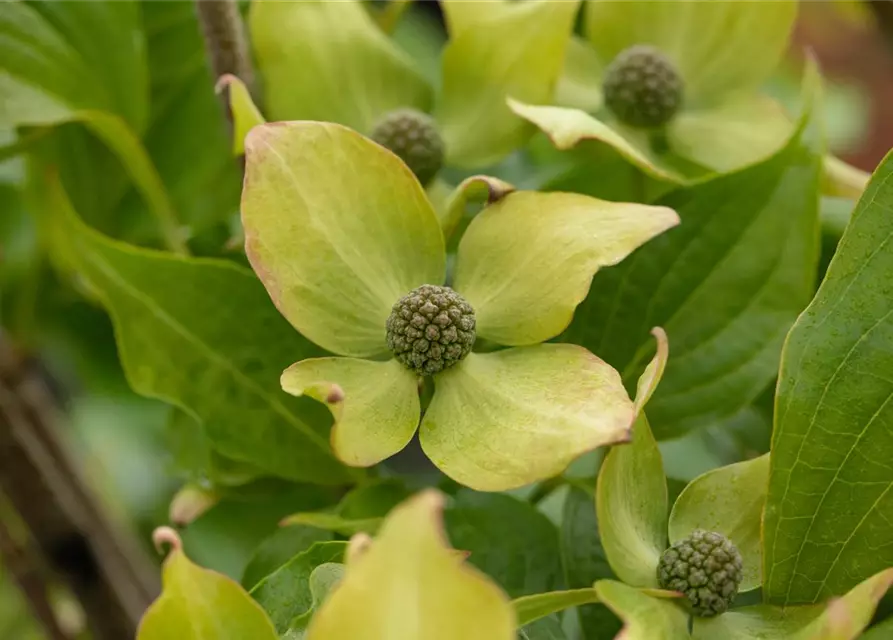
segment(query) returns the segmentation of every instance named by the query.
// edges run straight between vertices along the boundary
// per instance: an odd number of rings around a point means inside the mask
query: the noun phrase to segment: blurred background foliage
[[[40,363],[60,402],[62,425],[93,485],[116,516],[148,544],[151,529],[167,521],[171,498],[195,466],[183,441],[189,429],[172,431],[168,425],[184,423],[167,405],[138,396],[129,389],[118,360],[112,327],[106,313],[91,301],[58,257],[44,251],[46,239],[40,228],[41,190],[28,176],[52,166],[58,172],[74,204],[87,223],[106,234],[138,245],[162,247],[156,217],[117,155],[86,125],[75,118],[65,124],[34,122],[16,132],[0,128],[0,318],[3,333]],[[105,108],[120,117],[141,141],[184,228],[183,237],[194,255],[244,259],[233,245],[240,189],[240,167],[231,157],[228,129],[205,55],[193,4],[177,0],[164,2],[28,3],[45,27],[57,31],[58,95],[77,103],[89,85],[93,103],[73,105],[77,108]],[[766,89],[795,112],[806,50],[816,57],[827,80],[825,120],[832,153],[869,173],[893,144],[893,25],[884,24],[884,13],[861,1],[803,2],[789,55]],[[184,538],[192,559],[238,578],[256,544],[273,532],[282,515],[323,507],[331,497],[300,487],[285,490],[261,485],[247,492],[233,491],[189,527]],[[770,386],[758,401],[727,421],[662,444],[668,476],[685,482],[703,471],[768,451],[774,390]],[[410,5],[397,24],[394,35],[436,87],[439,52],[447,37],[437,3],[425,2]],[[523,187],[536,187],[563,166],[540,133],[525,150],[500,163],[500,176]],[[27,617],[21,598],[0,568],[0,638],[21,639],[41,637]],[[823,265],[827,264],[853,205],[849,200],[826,198],[823,203]],[[574,464],[568,476],[591,477],[594,454]],[[553,520],[559,517],[561,496],[551,496],[539,505]],[[88,11],[69,11],[69,4],[92,4]],[[81,622],[73,608],[68,622],[76,629]],[[370,2],[370,12],[385,11],[384,3]]]

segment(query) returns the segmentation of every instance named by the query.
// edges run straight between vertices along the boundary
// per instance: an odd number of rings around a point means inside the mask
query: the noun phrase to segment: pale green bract
[[[282,387],[293,396],[308,395],[326,404],[336,419],[331,438],[336,457],[352,466],[371,466],[404,448],[419,424],[418,376],[396,360],[386,361],[386,321],[394,303],[421,285],[443,285],[446,275],[446,254],[440,222],[417,179],[395,155],[343,125],[314,122],[284,122],[255,126],[246,137],[246,176],[241,210],[249,260],[280,312],[307,338],[342,357],[301,360],[282,374]],[[599,267],[615,264],[646,241],[678,223],[676,212],[664,207],[609,202],[574,194],[513,191],[504,184],[495,201],[473,220],[461,240],[456,263],[454,289],[476,309],[478,335],[515,349],[471,354],[434,376],[436,390],[421,427],[421,443],[428,456],[451,478],[475,489],[495,491],[516,487],[559,473],[576,457],[599,446],[627,440],[635,411],[616,371],[584,349],[573,345],[538,344],[563,332]]]
[[[381,117],[400,108],[409,108],[432,113],[446,142],[447,164],[464,167],[484,166],[495,162],[525,143],[535,129],[510,111],[504,99],[510,95],[529,102],[551,101],[562,67],[579,1],[534,0],[522,3],[493,0],[477,4],[458,0],[443,2],[451,36],[442,54],[442,86],[437,96],[416,68],[413,60],[382,32],[359,1],[317,2],[284,2],[261,0],[252,3],[249,22],[256,60],[265,88],[264,104],[270,120],[310,119],[340,123],[367,134]]]
[[[736,170],[771,156],[784,145],[795,125],[781,106],[757,90],[782,59],[797,15],[796,0],[772,2],[708,2],[692,0],[659,3],[639,1],[588,0],[584,7],[584,25],[590,51],[588,55],[581,53],[586,44],[576,39],[559,85],[565,89],[557,94],[555,104],[527,100],[510,94],[509,106],[513,112],[537,126],[562,150],[589,140],[608,145],[648,176],[670,183],[686,183],[705,175]],[[659,134],[623,125],[598,98],[605,69],[619,53],[636,45],[655,47],[671,61],[685,83],[682,108]],[[826,160],[824,191],[857,197],[865,183],[864,174],[829,156]]]

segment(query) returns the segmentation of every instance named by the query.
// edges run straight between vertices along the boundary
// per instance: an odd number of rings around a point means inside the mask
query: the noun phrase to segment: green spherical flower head
[[[735,545],[719,533],[694,530],[688,537],[678,542],[663,553],[658,564],[657,575],[660,588],[682,592],[689,600],[696,616],[710,617],[726,611],[737,593],[742,577],[742,558]]]
[[[473,308],[457,293],[447,286],[423,285],[403,297],[394,305],[386,324],[388,346],[400,362],[420,375],[432,375],[451,367],[465,357],[471,350],[475,340],[475,318]]]
[[[644,45],[635,45],[620,52],[607,68],[602,85],[605,103],[621,122],[627,125],[640,128],[658,128],[670,121],[680,108],[683,97],[683,82],[673,63],[656,48]]]
[[[428,184],[442,167],[445,153],[443,140],[433,119],[422,112],[412,109],[399,109],[386,114],[374,127],[370,136],[374,141],[388,149],[401,158],[417,177],[422,185]]]

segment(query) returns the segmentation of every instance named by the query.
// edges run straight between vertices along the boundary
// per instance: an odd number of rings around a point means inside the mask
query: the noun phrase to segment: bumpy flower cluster
[[[682,592],[688,598],[696,615],[710,617],[726,611],[737,593],[742,577],[742,558],[736,546],[721,534],[696,529],[686,538],[676,543],[662,554],[657,571],[659,584],[662,588]]]
[[[635,127],[646,128],[660,127],[670,121],[682,105],[683,91],[683,82],[673,63],[663,54],[652,46],[636,45],[621,52],[611,63],[606,71],[603,82],[603,90],[605,103],[622,123]]]
[[[413,109],[399,109],[385,115],[375,126],[370,135],[371,139],[391,151],[403,160],[416,176],[422,185],[429,183],[443,165],[445,151],[443,140],[433,119],[428,115]]]
[[[473,309],[467,301],[449,287],[430,285],[423,285],[401,298],[394,306],[386,324],[386,338],[388,346],[400,362],[420,375],[432,375],[452,366],[465,357],[471,350],[475,340],[475,318]]]

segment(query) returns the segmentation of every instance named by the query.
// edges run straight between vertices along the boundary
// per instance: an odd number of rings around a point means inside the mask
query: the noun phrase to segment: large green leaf
[[[250,272],[229,262],[180,258],[111,241],[87,228],[77,219],[57,182],[51,183],[52,206],[58,213],[57,245],[111,313],[116,329],[122,363],[132,387],[143,395],[163,399],[186,410],[201,421],[216,450],[231,458],[251,463],[277,476],[321,483],[341,483],[351,478],[350,472],[336,461],[327,442],[328,421],[313,411],[317,408],[277,391],[279,372],[295,357],[315,355],[316,349],[284,322],[266,296],[262,286]]]
[[[560,589],[563,585],[557,531],[554,525],[542,514],[529,504],[507,495],[478,493],[463,489],[446,510],[444,516],[446,530],[453,547],[470,553],[469,562],[497,581],[510,596],[518,597]]]
[[[367,133],[378,119],[387,112],[402,107],[412,107],[425,111],[431,106],[431,88],[415,68],[411,59],[383,34],[368,15],[361,2],[350,0],[335,2],[281,2],[273,0],[261,0],[252,3],[249,19],[252,43],[264,85],[266,115],[271,120],[316,120],[337,122]]]
[[[285,634],[297,618],[310,610],[313,600],[310,588],[310,577],[314,569],[321,564],[332,562],[342,562],[347,545],[347,542],[318,542],[293,557],[258,582],[251,590],[251,596],[261,604],[270,617],[278,633]]]
[[[435,113],[446,144],[448,162],[465,167],[492,164],[523,144],[534,132],[530,125],[512,114],[505,103],[507,96],[530,102],[546,102],[550,100],[561,71],[579,0],[556,2],[549,0],[534,0],[522,3],[501,3],[496,10],[474,10],[474,5],[459,2],[461,13],[453,11],[452,15],[469,15],[458,30],[453,22],[450,41],[443,52],[443,84],[441,98]]]
[[[240,581],[243,587],[250,590],[256,586],[260,581],[284,565],[292,558],[306,551],[317,542],[330,542],[334,536],[328,531],[307,526],[293,525],[278,527],[274,533],[257,546],[249,560],[246,564]]]
[[[577,589],[589,587],[599,580],[616,578],[608,562],[600,537],[593,494],[579,488],[572,486],[564,503],[560,536],[562,561],[564,566],[565,577],[568,588]],[[603,605],[591,605],[578,608],[577,612],[581,626],[586,638],[612,637],[622,628],[618,617]]]
[[[112,2],[75,2],[67,3],[10,1],[0,5],[0,105],[0,127],[29,124],[52,124],[68,118],[73,111],[94,110],[120,115],[136,132],[145,128],[148,114],[148,83],[145,48],[138,4],[132,1]]]
[[[428,640],[512,640],[515,636],[515,614],[505,594],[487,577],[458,559],[455,551],[446,544],[440,520],[441,496],[428,490],[400,505],[389,515],[378,536],[366,549],[348,555],[346,575],[312,619],[308,632],[308,640],[417,640],[422,637]]]
[[[271,622],[257,603],[253,601],[239,585],[231,579],[193,564],[180,549],[178,540],[165,561],[163,574],[164,586],[161,596],[151,605],[142,618],[137,635],[138,640],[168,640],[175,638],[185,640],[276,640],[278,636]]]
[[[764,594],[768,602],[781,604],[810,603],[843,592],[880,570],[893,565],[893,547],[890,543],[890,523],[893,518],[893,473],[888,456],[893,447],[893,351],[893,253],[889,249],[893,231],[893,156],[888,155],[875,173],[851,219],[816,297],[791,330],[785,346],[779,380],[764,533]]]
[[[422,284],[442,284],[445,273],[444,240],[434,211],[419,183],[402,161],[379,145],[341,125],[316,122],[270,123],[253,128],[246,140],[246,173],[242,209],[247,255],[280,311],[299,331],[319,345],[342,355],[367,356],[385,352],[385,323],[396,301]]]
[[[818,253],[818,183],[821,163],[812,126],[804,126],[778,154],[755,166],[674,191],[657,201],[677,211],[683,222],[635,252],[620,265],[597,275],[587,298],[579,307],[564,339],[583,345],[622,371],[627,381],[637,374],[650,349],[647,332],[654,325],[664,326],[674,348],[665,377],[649,404],[648,415],[657,438],[678,437],[689,430],[719,422],[751,403],[776,375],[783,337],[811,295]]]

